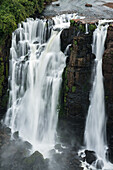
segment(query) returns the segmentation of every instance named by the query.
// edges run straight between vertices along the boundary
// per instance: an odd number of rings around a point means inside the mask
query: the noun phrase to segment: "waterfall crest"
[[[70,27],[70,19],[79,17],[74,14],[63,15],[54,17],[51,21],[36,19],[37,20],[30,19],[26,19],[28,21],[20,23],[18,28],[12,35],[12,46],[10,50],[10,63],[9,88],[10,92],[9,97],[9,101],[7,113],[5,119],[5,124],[11,128],[12,134],[16,131],[18,131],[20,137],[24,140],[26,140],[32,144],[34,150],[38,150],[45,155],[45,152],[49,150],[54,146],[55,142],[56,129],[58,118],[57,108],[59,95],[60,86],[62,81],[62,75],[64,68],[66,64],[66,56],[60,49],[60,39],[61,29]],[[55,25],[53,25],[53,20],[54,22]]]

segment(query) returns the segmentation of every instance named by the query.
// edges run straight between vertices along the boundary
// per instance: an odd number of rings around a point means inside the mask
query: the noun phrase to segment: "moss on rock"
[[[92,24],[89,24],[89,29],[90,31],[94,31],[96,29],[96,25]]]
[[[73,94],[76,90],[76,87],[74,86],[72,86],[72,92]]]
[[[3,60],[4,59],[0,58],[0,98],[2,95],[3,86],[4,78],[4,65]]]

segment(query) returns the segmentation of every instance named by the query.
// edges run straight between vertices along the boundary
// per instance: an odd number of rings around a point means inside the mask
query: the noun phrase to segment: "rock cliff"
[[[63,31],[61,36],[62,46],[62,50],[64,50],[67,44],[71,44],[69,51],[69,56],[67,60],[67,64],[63,74],[62,95],[60,114],[60,115],[64,115],[59,119],[64,119],[69,123],[66,123],[65,126],[68,124],[68,128],[71,129],[68,134],[66,130],[66,134],[69,139],[69,136],[74,135],[76,139],[74,140],[77,140],[83,145],[84,130],[85,122],[88,110],[89,102],[89,95],[91,88],[93,78],[91,74],[93,68],[93,64],[95,57],[92,53],[92,48],[91,46],[93,38],[93,32],[95,28],[94,24],[89,23],[89,34],[85,34],[85,27],[83,23],[82,24],[78,21],[73,22],[72,23],[70,28]],[[107,37],[105,45],[105,50],[103,58],[103,70],[104,80],[105,96],[105,100],[107,120],[107,134],[109,150],[109,156],[111,161],[113,162],[113,135],[112,131],[113,125],[113,27],[111,24],[108,29]]]
[[[66,67],[64,71],[63,77],[62,92],[61,96],[62,96],[60,113],[61,117],[60,119],[65,119],[68,123],[69,129],[70,129],[74,130],[69,135],[73,134],[72,136],[78,137],[77,138],[77,143],[79,143],[83,144],[84,133],[85,121],[89,104],[89,93],[91,89],[91,83],[92,85],[91,79],[91,75],[92,67],[94,60],[95,56],[92,53],[92,49],[91,45],[93,40],[93,32],[95,28],[96,28],[94,23],[89,25],[89,34],[86,34],[86,25],[80,21],[71,21],[71,26],[69,29],[65,29],[62,33],[61,37],[62,51],[64,50],[67,44],[71,44],[70,48],[69,49],[69,56],[67,59],[67,63]],[[67,131],[66,134],[68,136]],[[66,125],[64,126],[67,126],[67,122]]]
[[[11,45],[11,37],[8,36],[6,40],[4,42],[0,47],[0,119],[2,119],[5,114],[6,110],[7,110],[8,96],[8,90],[7,92],[8,86],[8,79],[9,63],[9,53]]]
[[[109,26],[107,35],[106,44],[105,50],[103,58],[103,71],[104,79],[105,95],[106,112],[107,116],[107,132],[108,142],[110,153],[110,158],[113,163],[113,130],[112,132],[113,126],[113,26],[111,26],[113,25]]]

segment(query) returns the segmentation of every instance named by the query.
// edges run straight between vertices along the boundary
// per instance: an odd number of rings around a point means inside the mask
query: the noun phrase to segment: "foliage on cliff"
[[[16,28],[18,23],[24,20],[28,17],[33,15],[33,14],[37,12],[37,13],[41,13],[43,11],[44,7],[44,3],[47,3],[51,1],[52,0],[2,0],[4,1],[0,1],[0,40],[1,38],[0,44],[1,44],[3,39],[12,33]]]
[[[51,2],[51,0],[0,0],[0,119],[1,119],[6,111],[7,107],[8,98],[8,94],[7,90],[8,86],[8,67],[9,51],[11,44],[11,35],[13,31],[17,28],[18,23],[19,23],[24,20],[28,17],[32,17],[36,15],[41,13],[43,11],[44,7],[47,3]]]

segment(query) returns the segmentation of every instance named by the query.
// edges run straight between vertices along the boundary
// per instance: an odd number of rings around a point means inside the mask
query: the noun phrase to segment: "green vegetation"
[[[85,32],[85,24],[83,24],[79,22],[73,21],[75,20],[70,20],[70,25],[75,27],[75,31],[78,32],[76,31]]]
[[[81,32],[85,32],[85,25],[81,24],[80,23],[79,27],[78,27]]]
[[[96,29],[96,25],[90,24],[89,26],[89,30],[92,31],[94,31]]]
[[[7,64],[4,62],[8,62],[8,57],[7,55],[9,55],[10,40],[12,32],[17,28],[18,23],[25,20],[26,18],[36,16],[34,15],[39,14],[43,11],[45,4],[46,4],[52,1],[50,0],[0,0],[0,107],[0,112],[5,112],[7,104],[8,99],[7,86],[8,68],[8,63]]]
[[[4,59],[0,58],[0,98],[2,96],[2,92],[4,79],[4,63],[1,61]]]
[[[15,30],[17,26],[17,24],[24,20],[28,17],[32,16],[36,13],[41,13],[43,11],[44,7],[44,3],[47,3],[51,1],[52,0],[4,0],[0,2],[0,40],[1,38],[0,44],[4,42],[1,41],[3,40]]]
[[[72,92],[74,93],[76,91],[76,87],[74,86],[72,86]]]
[[[108,98],[108,96],[105,96],[106,101]]]
[[[66,103],[66,95],[64,98],[64,103]]]
[[[64,97],[64,106],[66,104],[67,96],[68,91],[69,92],[68,82],[67,77],[67,69],[66,67],[64,74],[64,92],[65,90]]]
[[[69,90],[69,87],[67,85],[66,87],[66,92],[70,91]]]
[[[74,44],[77,45],[77,41],[74,41]]]
[[[70,25],[74,25],[75,21],[74,20],[70,20]]]

